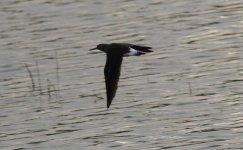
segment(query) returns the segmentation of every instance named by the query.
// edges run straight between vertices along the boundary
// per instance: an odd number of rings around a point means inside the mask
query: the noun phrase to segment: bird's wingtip
[[[110,104],[107,103],[107,111],[109,109],[110,105]]]

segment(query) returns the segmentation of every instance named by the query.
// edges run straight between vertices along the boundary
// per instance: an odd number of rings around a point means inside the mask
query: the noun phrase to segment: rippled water
[[[232,149],[243,149],[243,62],[243,17],[243,0],[164,0],[138,1],[130,0],[120,1],[85,0],[79,1],[51,0],[1,0],[0,5],[0,105],[0,150],[51,149],[65,150],[88,149],[135,149],[171,149],[186,150],[191,149],[204,150],[215,149],[219,150]],[[155,52],[141,57],[130,57],[124,59],[118,91],[110,109],[106,111],[105,89],[103,71],[105,57],[104,53],[87,51],[100,43],[110,43],[113,42],[128,42],[152,46]]]

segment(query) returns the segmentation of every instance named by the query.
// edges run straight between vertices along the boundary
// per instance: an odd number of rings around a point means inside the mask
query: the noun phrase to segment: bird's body
[[[139,56],[144,54],[148,52],[153,52],[151,47],[136,45],[131,44],[127,43],[113,43],[109,44],[101,44],[97,45],[97,47],[90,50],[98,49],[106,53],[107,56],[106,63],[104,70],[106,87],[107,101],[107,108],[109,108],[112,101],[115,96],[118,84],[123,57],[132,56]]]

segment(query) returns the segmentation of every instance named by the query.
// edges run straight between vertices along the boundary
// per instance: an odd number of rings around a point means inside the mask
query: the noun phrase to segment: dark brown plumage
[[[115,96],[117,90],[119,78],[120,76],[121,65],[122,63],[123,57],[128,56],[139,56],[144,54],[148,52],[153,52],[151,47],[136,45],[125,43],[114,43],[110,44],[100,44],[95,48],[89,50],[91,50],[98,49],[106,53],[107,56],[106,63],[104,70],[106,87],[107,103],[107,108],[109,108],[112,101]]]

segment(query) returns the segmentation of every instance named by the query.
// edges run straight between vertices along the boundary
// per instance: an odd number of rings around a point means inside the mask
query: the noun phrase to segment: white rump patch
[[[124,54],[123,56],[136,56],[138,52],[138,51],[130,47],[129,52]]]

